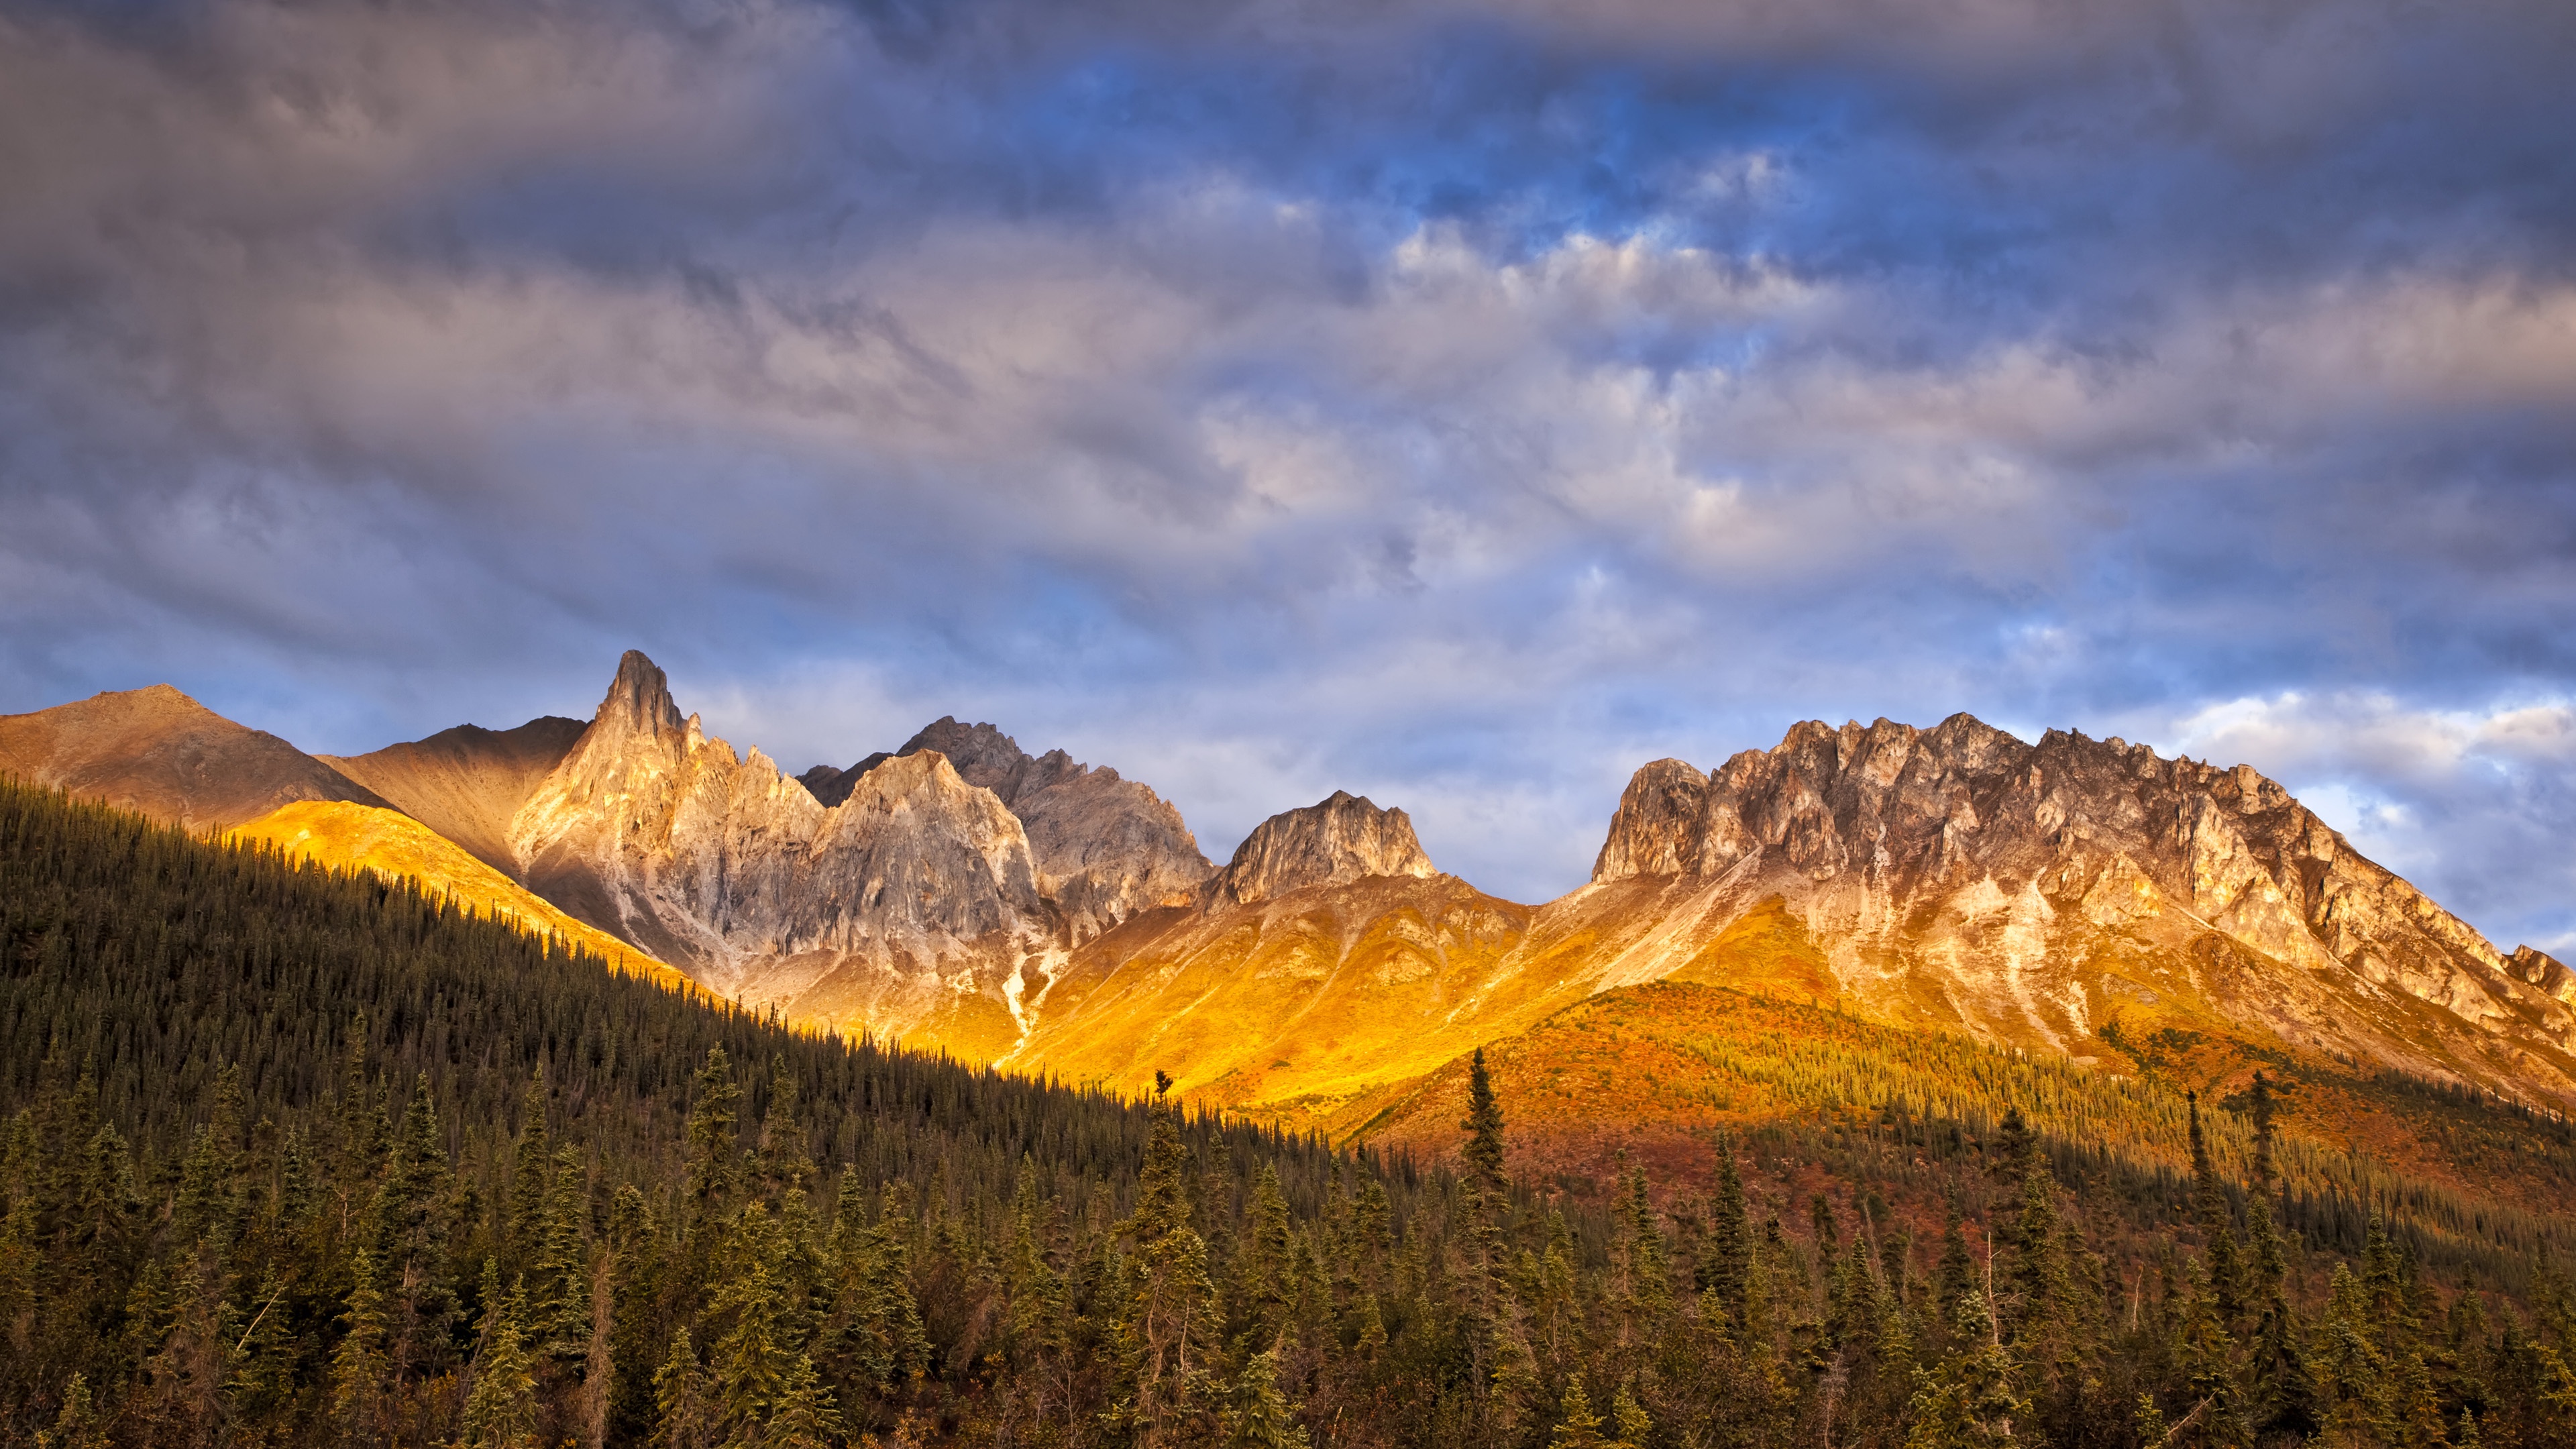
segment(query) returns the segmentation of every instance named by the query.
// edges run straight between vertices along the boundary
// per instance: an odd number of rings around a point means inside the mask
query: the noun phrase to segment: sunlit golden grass
[[[226,833],[230,839],[265,844],[335,869],[372,871],[387,878],[408,878],[482,915],[511,922],[532,933],[556,937],[600,957],[614,969],[681,991],[701,991],[682,972],[563,912],[429,828],[396,811],[338,801],[294,802]]]

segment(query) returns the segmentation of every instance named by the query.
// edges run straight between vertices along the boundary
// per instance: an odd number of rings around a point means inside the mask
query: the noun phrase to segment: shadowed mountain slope
[[[586,727],[581,720],[546,715],[510,730],[495,731],[469,724],[355,757],[317,757],[488,864],[509,874],[517,869],[508,844],[510,821],[543,780],[573,748]]]
[[[0,717],[0,772],[200,832],[235,826],[297,800],[346,800],[375,806],[387,803],[367,787],[279,738],[223,718],[167,684],[113,693],[26,714]]]

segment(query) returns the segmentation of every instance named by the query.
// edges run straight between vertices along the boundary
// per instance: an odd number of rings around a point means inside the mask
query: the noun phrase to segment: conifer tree
[[[532,1360],[524,1344],[521,1326],[527,1310],[523,1286],[509,1299],[486,1313],[493,1321],[486,1334],[480,1355],[472,1366],[472,1386],[463,1414],[463,1449],[534,1449],[537,1408]]]
[[[62,1407],[52,1426],[35,1434],[35,1449],[105,1449],[109,1442],[105,1428],[99,1421],[85,1374],[75,1373],[65,1388]]]
[[[1955,1191],[1946,1196],[1940,1259],[1936,1271],[1934,1294],[1936,1305],[1945,1321],[1954,1319],[1961,1303],[1975,1283],[1976,1266],[1965,1239],[1961,1203]]]
[[[800,1352],[790,1360],[773,1409],[754,1442],[766,1449],[824,1449],[839,1442],[843,1423],[829,1388],[823,1384],[811,1357]]]
[[[592,1285],[585,1234],[588,1196],[587,1172],[581,1151],[568,1143],[556,1155],[542,1210],[542,1226],[531,1274],[535,1284],[536,1313],[528,1331],[543,1356],[562,1362],[587,1356],[589,1350]]]
[[[1639,1320],[1635,1332],[1654,1334],[1672,1305],[1669,1256],[1658,1213],[1652,1205],[1642,1167],[1628,1171],[1620,1204],[1620,1255],[1624,1272],[1629,1312]]]
[[[734,1083],[729,1058],[720,1044],[710,1047],[705,1062],[695,1079],[695,1095],[687,1132],[687,1223],[690,1240],[703,1246],[711,1245],[719,1223],[731,1202],[739,1168],[736,1157],[735,1126],[740,1090]]]
[[[1713,1292],[1731,1319],[1740,1326],[1744,1317],[1744,1301],[1752,1249],[1753,1231],[1732,1138],[1721,1137],[1718,1144],[1718,1177],[1709,1233],[1703,1240],[1696,1285],[1702,1292]]]
[[[1634,1397],[1632,1381],[1623,1381],[1614,1393],[1611,1421],[1617,1435],[1609,1449],[1646,1449],[1648,1437],[1652,1431],[1652,1420]]]
[[[656,1449],[707,1449],[715,1443],[716,1409],[709,1391],[707,1376],[694,1348],[688,1328],[684,1325],[675,1332],[664,1360],[652,1378],[657,1421],[653,1438]]]
[[[1912,1429],[1905,1441],[1907,1449],[1984,1449],[2026,1442],[2016,1435],[2016,1424],[2027,1424],[2031,1406],[2017,1391],[2017,1367],[2001,1340],[1999,1326],[1982,1290],[1971,1290],[1962,1300],[1956,1317],[1955,1336],[1958,1347],[1936,1373],[1927,1375],[1911,1406]]]
[[[1607,1443],[1599,1431],[1603,1420],[1592,1410],[1581,1375],[1570,1375],[1560,1401],[1558,1422],[1549,1442],[1549,1449],[1604,1449]]]
[[[2243,1274],[2228,1196],[2210,1154],[2195,1093],[2186,1093],[2189,1147],[2193,1180],[2192,1215],[2202,1234],[2209,1277],[2221,1317],[2234,1321],[2244,1310]]]
[[[1253,1353],[1232,1386],[1222,1441],[1226,1449],[1306,1449],[1310,1442],[1307,1432],[1297,1424],[1278,1385],[1278,1355],[1274,1349]]]
[[[1470,1056],[1469,1109],[1460,1125],[1468,1135],[1462,1151],[1470,1187],[1489,1199],[1500,1200],[1506,1188],[1504,1161],[1504,1117],[1492,1085],[1481,1046]]]
[[[520,1128],[514,1151],[507,1207],[507,1241],[511,1264],[524,1270],[534,1263],[540,1251],[545,1228],[545,1205],[548,1191],[550,1159],[546,1123],[547,1097],[542,1070],[532,1073],[520,1106]]]
[[[1188,1155],[1180,1136],[1180,1109],[1158,1092],[1134,1211],[1124,1234],[1134,1246],[1135,1258],[1117,1331],[1121,1352],[1119,1419],[1132,1428],[1139,1446],[1184,1445],[1200,1435],[1211,1397],[1217,1329],[1205,1243],[1193,1227],[1186,1175]]]
[[[449,1274],[448,1211],[452,1177],[429,1078],[419,1076],[369,1209],[368,1245],[388,1293],[397,1373],[444,1362],[447,1352],[447,1338],[457,1305]]]
[[[714,1315],[730,1315],[731,1325],[715,1343],[713,1358],[714,1393],[720,1427],[730,1443],[756,1435],[782,1394],[794,1354],[781,1332],[781,1298],[773,1267],[775,1252],[765,1208],[754,1203],[745,1209],[725,1255],[737,1276],[725,1285],[710,1308]]]

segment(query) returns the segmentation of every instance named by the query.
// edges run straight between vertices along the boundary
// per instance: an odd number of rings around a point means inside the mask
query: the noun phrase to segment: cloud
[[[132,23],[32,5],[0,12],[0,376],[0,708],[165,678],[314,748],[361,749],[456,722],[588,711],[619,648],[647,647],[719,730],[790,765],[850,761],[952,711],[1143,777],[1178,800],[1215,855],[1264,815],[1346,786],[1412,809],[1436,860],[1506,894],[1538,899],[1581,880],[1626,771],[1664,753],[1712,762],[1809,716],[1933,719],[1967,708],[2022,729],[2124,720],[2132,737],[2221,741],[2370,815],[2385,849],[2490,930],[2563,929],[2564,880],[2507,859],[2576,828],[2549,710],[2576,690],[2566,619],[2576,602],[2576,193],[2565,15],[2545,3],[2419,14],[2392,6],[1745,5],[809,4],[288,5],[206,0]],[[2395,743],[2428,720],[2462,741],[2439,769]]]

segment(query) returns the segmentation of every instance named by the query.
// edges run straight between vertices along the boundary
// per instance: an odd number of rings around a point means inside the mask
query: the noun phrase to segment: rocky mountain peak
[[[1033,757],[994,725],[945,716],[920,730],[895,753],[872,753],[844,771],[820,765],[798,777],[817,800],[830,807],[848,800],[886,762],[930,753],[943,757],[963,781],[993,793],[1024,825],[1043,896],[1055,907],[1071,942],[1088,940],[1143,909],[1187,903],[1213,870],[1175,808],[1140,782],[1123,779],[1115,769],[1083,765],[1059,748]]]
[[[2052,729],[2031,745],[1961,713],[1926,731],[1888,721],[1796,724],[1773,749],[1743,751],[1706,775],[1681,760],[1653,761],[1631,777],[1594,868],[1595,886],[1664,880],[1702,921],[1722,922],[1775,898],[1828,957],[1836,989],[1899,1020],[1917,1012],[1996,1038],[2074,1053],[2121,1011],[2189,1009],[2235,1025],[2266,1024],[2289,1040],[2450,1080],[2546,1082],[2551,1094],[2576,1097],[2576,984],[2538,952],[2507,958],[2474,930],[2359,853],[2278,784],[2246,764],[2225,769],[2125,742]],[[2511,1062],[2561,1061],[2547,1072]]]
[[[1366,798],[1338,790],[1318,804],[1277,814],[1261,824],[1239,846],[1227,868],[1210,881],[1208,892],[1212,905],[1253,903],[1310,886],[1344,884],[1369,876],[1431,877],[1439,874],[1419,843],[1408,816],[1400,809],[1382,809]]]
[[[594,718],[594,725],[623,734],[675,738],[683,734],[687,723],[673,700],[665,673],[638,649],[624,652],[615,676]]]
[[[927,750],[943,754],[964,780],[993,791],[1007,803],[1013,802],[1033,760],[1012,738],[990,723],[963,724],[952,716],[945,716],[919,731],[895,753],[904,757]]]

